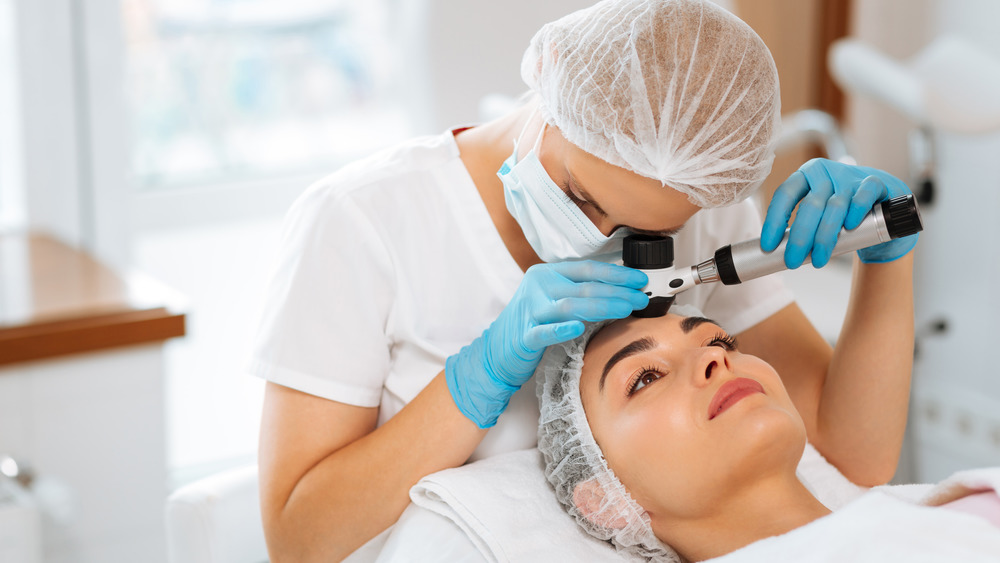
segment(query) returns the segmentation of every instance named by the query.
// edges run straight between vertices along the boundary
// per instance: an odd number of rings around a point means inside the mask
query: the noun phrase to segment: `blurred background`
[[[166,561],[163,507],[168,493],[203,478],[254,463],[263,383],[244,372],[285,209],[310,183],[354,159],[409,137],[479,122],[525,89],[519,75],[520,56],[540,25],[591,3],[586,0],[484,2],[472,0],[0,0],[0,475],[0,562]],[[1000,464],[1000,385],[991,356],[1000,301],[990,282],[1000,273],[1000,224],[993,216],[1000,208],[1000,35],[995,34],[1000,5],[990,0],[735,0],[722,3],[754,27],[770,47],[779,68],[787,130],[771,178],[759,195],[763,207],[776,185],[810,157],[830,156],[884,169],[908,181],[921,200],[925,228],[917,254],[917,353],[910,427],[897,481],[935,481],[960,468]],[[827,338],[835,342],[849,293],[850,261],[841,259],[820,272],[807,267],[786,275],[808,315]]]

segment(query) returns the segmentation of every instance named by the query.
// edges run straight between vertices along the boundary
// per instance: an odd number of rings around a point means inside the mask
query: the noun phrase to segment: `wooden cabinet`
[[[43,235],[0,236],[0,450],[29,463],[39,475],[38,486],[50,508],[42,530],[45,563],[165,561],[163,508],[168,489],[165,439],[163,342],[184,334],[183,302],[165,288],[137,274],[113,272],[82,253]]]

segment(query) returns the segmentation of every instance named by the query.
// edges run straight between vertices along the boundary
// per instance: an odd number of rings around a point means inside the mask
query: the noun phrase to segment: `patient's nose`
[[[703,349],[694,373],[694,380],[696,385],[703,386],[708,384],[723,374],[732,374],[732,368],[728,354],[724,349],[714,346],[710,346]]]

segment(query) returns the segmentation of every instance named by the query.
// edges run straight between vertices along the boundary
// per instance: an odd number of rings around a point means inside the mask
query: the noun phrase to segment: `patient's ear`
[[[604,489],[596,479],[591,478],[576,485],[573,494],[573,500],[575,505],[588,521],[595,525],[610,529],[621,529],[627,526],[626,512],[627,506],[608,506]],[[616,503],[621,504],[625,500],[619,498]]]

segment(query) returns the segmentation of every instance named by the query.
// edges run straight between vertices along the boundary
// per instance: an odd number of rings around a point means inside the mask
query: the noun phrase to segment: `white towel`
[[[848,479],[835,467],[826,460],[811,444],[807,443],[803,454],[797,467],[796,474],[799,479],[814,496],[830,510],[837,510],[863,495],[868,489],[855,484]]]
[[[582,531],[561,508],[543,474],[543,461],[539,451],[534,448],[488,458],[462,467],[428,475],[410,490],[410,498],[416,505],[442,515],[455,522],[473,542],[487,561],[495,562],[554,561],[622,562],[611,544],[596,539]]]
[[[505,562],[542,561],[555,560],[601,562],[619,562],[623,559],[610,544],[596,539],[582,531],[560,506],[544,476],[542,456],[535,448],[492,457],[461,467],[443,471],[427,476],[411,489],[410,496],[415,505],[449,518],[467,535],[487,561]],[[838,509],[865,493],[866,489],[853,484],[823,458],[811,445],[807,446],[797,472],[799,477],[821,502],[832,509]]]

